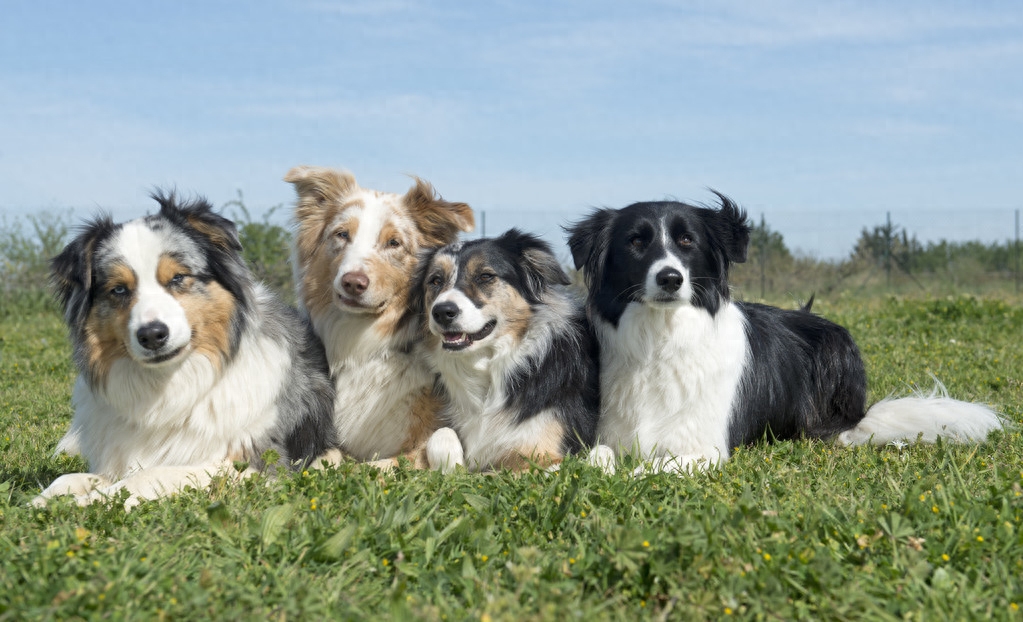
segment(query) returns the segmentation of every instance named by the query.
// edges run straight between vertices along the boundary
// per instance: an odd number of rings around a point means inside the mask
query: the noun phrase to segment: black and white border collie
[[[160,213],[117,225],[108,216],[94,219],[52,262],[52,277],[68,328],[79,376],[73,390],[74,418],[57,450],[84,456],[91,472],[62,475],[35,499],[38,506],[54,495],[72,494],[83,505],[127,489],[127,508],[141,500],[171,494],[187,486],[203,487],[219,472],[229,472],[235,460],[261,469],[265,451],[274,450],[289,467],[310,461],[337,445],[333,416],[334,393],[323,348],[309,326],[254,279],[240,255],[241,248],[234,223],[214,213],[203,198],[181,203],[171,194],[156,193],[153,198],[160,204]]]
[[[438,373],[449,402],[440,417],[445,426],[432,436],[426,448],[431,466],[447,471],[461,464],[474,471],[528,468],[531,463],[547,468],[560,463],[565,455],[592,446],[596,436],[599,401],[599,379],[596,344],[580,299],[568,291],[569,280],[549,246],[536,237],[513,229],[498,237],[454,244],[429,253],[423,261],[416,298],[420,301],[428,327],[426,346],[430,362]]]
[[[944,395],[884,400],[866,410],[866,373],[858,348],[845,328],[810,313],[808,308],[793,311],[731,300],[728,278],[729,264],[746,260],[750,231],[745,211],[721,194],[719,210],[671,201],[637,203],[619,210],[601,209],[567,229],[575,266],[584,271],[588,292],[588,310],[601,347],[601,409],[600,442],[652,462],[653,470],[689,471],[719,464],[729,457],[730,449],[764,438],[836,438],[844,444],[923,438],[982,439],[1001,424],[998,415],[984,406],[949,399]]]

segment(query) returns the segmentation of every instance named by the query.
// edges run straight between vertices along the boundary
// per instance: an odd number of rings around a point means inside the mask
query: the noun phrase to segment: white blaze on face
[[[124,262],[134,271],[137,280],[133,306],[129,316],[129,345],[132,356],[141,361],[153,356],[154,352],[142,346],[138,340],[138,329],[154,322],[161,322],[168,327],[168,339],[161,352],[171,352],[187,345],[191,338],[191,328],[184,309],[156,278],[160,259],[168,247],[166,237],[162,232],[154,231],[141,222],[131,222],[123,226],[114,245]]]
[[[434,301],[431,307],[430,322],[430,330],[438,335],[448,332],[459,332],[469,334],[479,333],[490,321],[460,289],[448,289],[440,294]],[[439,303],[449,302],[455,304],[460,312],[457,318],[450,326],[442,327],[437,324],[433,316],[432,311]],[[452,280],[457,275],[452,275]]]
[[[681,258],[672,251],[673,243],[669,236],[667,224],[664,220],[660,224],[661,241],[665,252],[663,257],[653,262],[647,273],[644,285],[644,301],[654,301],[658,298],[664,299],[669,296],[679,302],[687,302],[691,300],[693,293],[693,287],[688,268],[683,263]],[[665,269],[674,269],[682,275],[682,284],[680,289],[673,293],[664,291],[657,282],[657,276]],[[667,302],[665,299],[660,302]]]
[[[367,258],[375,251],[377,241],[384,222],[385,211],[382,206],[369,203],[373,197],[366,197],[364,206],[347,208],[342,214],[343,220],[348,220],[358,224],[344,248],[344,256],[339,266],[334,283],[335,290],[342,293],[341,279],[344,274],[352,272],[365,272],[367,268],[366,263]]]

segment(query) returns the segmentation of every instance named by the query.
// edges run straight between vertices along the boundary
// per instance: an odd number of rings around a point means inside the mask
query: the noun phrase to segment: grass
[[[85,467],[79,459],[50,456],[71,415],[69,395],[74,374],[58,315],[43,309],[0,316],[0,619],[382,618],[439,620],[626,619],[1021,619],[1023,603],[1023,439],[1018,428],[995,434],[986,444],[842,449],[824,442],[790,442],[742,447],[721,470],[695,476],[608,477],[572,459],[556,474],[451,475],[403,470],[385,475],[359,465],[223,484],[143,505],[126,515],[117,503],[80,508],[60,501],[38,511],[25,503],[57,474]],[[958,397],[991,403],[1018,424],[1023,418],[1023,311],[1018,300],[924,299],[818,300],[817,311],[850,327],[867,360],[872,400],[930,382],[932,372]]]

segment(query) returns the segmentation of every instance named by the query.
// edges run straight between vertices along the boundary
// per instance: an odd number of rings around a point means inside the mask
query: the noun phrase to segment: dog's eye
[[[170,281],[169,284],[173,286],[179,286],[183,285],[185,279],[188,275],[181,273],[174,275]]]
[[[112,287],[109,293],[115,296],[120,297],[126,296],[129,292],[128,287],[122,284]]]
[[[434,274],[436,275],[431,276],[428,282],[429,286],[435,288],[440,288],[443,284],[443,278],[438,274]]]
[[[335,233],[335,235],[337,238],[346,242],[350,240],[350,235],[349,231],[345,230],[341,230]]]
[[[401,242],[396,238],[392,238],[388,241],[387,246],[390,248],[397,248],[401,247]]]
[[[487,283],[491,282],[497,278],[496,274],[488,272],[482,272],[477,277],[477,283]]]
[[[644,238],[641,236],[637,235],[629,238],[629,243],[631,247],[637,250],[642,250],[646,245]]]
[[[693,238],[688,234],[684,234],[678,238],[678,243],[680,246],[685,247],[691,246],[694,242]]]

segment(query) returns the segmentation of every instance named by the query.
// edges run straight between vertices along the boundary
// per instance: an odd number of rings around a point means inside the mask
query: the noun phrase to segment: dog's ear
[[[495,244],[510,251],[519,258],[517,266],[521,273],[529,302],[534,304],[540,301],[547,290],[554,285],[569,285],[570,280],[548,243],[534,235],[522,232],[514,228],[494,239]]]
[[[465,203],[445,201],[437,194],[431,184],[417,177],[414,186],[404,195],[403,199],[418,227],[424,235],[426,246],[442,246],[454,242],[459,232],[471,232],[475,225],[473,210]]]
[[[149,195],[160,204],[160,216],[190,228],[203,237],[207,239],[219,250],[225,252],[238,252],[242,248],[237,229],[234,222],[214,212],[212,204],[206,199],[201,197],[185,202],[178,202],[174,192],[156,190]]]
[[[583,271],[587,284],[592,288],[596,278],[596,274],[601,271],[610,247],[610,234],[617,210],[604,208],[594,211],[584,219],[565,229],[569,236],[569,245],[575,268]]]
[[[304,269],[319,247],[323,236],[324,230],[339,201],[353,192],[358,188],[354,176],[345,171],[323,167],[297,166],[288,171],[283,180],[294,185],[298,199],[295,209],[294,216],[296,227],[294,243],[300,266]]]
[[[715,190],[710,190],[720,199],[720,207],[716,213],[718,226],[715,235],[722,240],[726,256],[729,261],[735,263],[744,263],[747,259],[747,255],[751,232],[746,211],[725,195]]]
[[[50,280],[58,302],[69,326],[83,326],[89,310],[93,281],[95,277],[94,256],[99,243],[111,235],[116,227],[109,215],[101,215],[86,225],[80,233],[56,256],[50,260]]]
[[[299,199],[295,214],[297,220],[301,221],[306,218],[318,215],[322,212],[325,205],[342,198],[352,192],[358,187],[352,174],[344,170],[322,167],[301,165],[292,168],[285,175],[283,180],[293,184]]]

